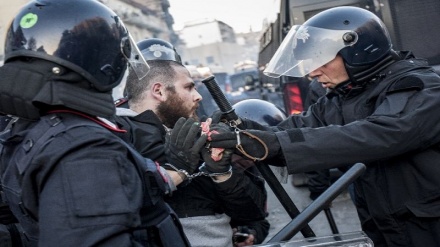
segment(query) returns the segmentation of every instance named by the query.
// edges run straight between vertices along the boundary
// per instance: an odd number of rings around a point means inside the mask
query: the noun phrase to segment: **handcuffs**
[[[183,181],[187,181],[189,182],[193,179],[200,176],[207,176],[212,177],[224,175],[228,174],[232,174],[232,166],[230,167],[228,171],[221,173],[210,173],[206,171],[206,169],[205,162],[203,162],[201,166],[199,168],[199,172],[191,174],[189,174],[186,170],[182,169],[179,169],[173,165],[169,163],[165,163],[165,167],[166,166],[171,168],[178,173],[181,177]],[[179,174],[183,174],[183,176],[181,175]]]

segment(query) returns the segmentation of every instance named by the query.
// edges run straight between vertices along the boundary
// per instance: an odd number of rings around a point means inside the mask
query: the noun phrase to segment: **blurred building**
[[[241,46],[243,47],[242,60],[235,65],[238,66],[243,63],[248,63],[249,60],[257,62],[258,60],[259,46],[259,42],[261,34],[261,32],[253,32],[251,29],[249,32],[245,33],[236,33],[237,43]]]
[[[115,11],[123,20],[126,26],[136,41],[141,39],[154,37],[164,39],[169,41],[172,43],[178,43],[178,37],[172,27],[174,21],[168,10],[170,6],[168,0],[151,0],[147,1],[139,0],[98,0]],[[30,0],[1,0],[0,5],[0,61],[3,61],[4,47],[4,41],[6,33],[12,19],[18,11],[20,7],[27,3]]]
[[[29,1],[27,0],[3,0],[0,4],[0,64],[3,59],[4,49],[4,44],[6,33],[7,30],[12,19],[17,12],[19,8],[23,5]]]
[[[178,37],[172,27],[174,22],[173,18],[169,12],[170,5],[168,0],[151,0],[147,1],[141,0],[101,0],[99,1],[105,4],[115,11],[122,19],[133,37],[136,41],[147,38],[160,38],[174,43],[178,42]]]
[[[221,21],[213,19],[204,19],[191,22],[187,22],[182,30],[178,31],[178,34],[183,43],[177,44],[177,48],[181,55],[184,63],[197,66],[223,68],[225,73],[234,73],[234,66],[242,61],[249,60],[257,61],[259,33],[236,34],[232,27]]]

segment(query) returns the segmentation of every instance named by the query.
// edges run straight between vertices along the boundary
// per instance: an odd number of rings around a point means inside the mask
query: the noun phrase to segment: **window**
[[[215,62],[213,61],[215,61],[213,56],[209,56],[207,57],[206,58],[206,63],[209,64],[214,64]]]

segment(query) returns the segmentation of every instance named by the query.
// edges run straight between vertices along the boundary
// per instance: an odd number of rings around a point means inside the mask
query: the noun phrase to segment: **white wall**
[[[191,48],[186,48],[182,47],[179,51],[181,54],[183,62],[188,62],[193,65],[214,66],[222,66],[227,73],[233,73],[235,64],[245,59],[242,55],[244,54],[244,48],[236,43],[222,43],[218,42],[205,45],[195,47]],[[209,65],[206,61],[206,57],[214,57],[214,63]],[[191,63],[194,60],[198,60],[198,64]]]
[[[197,24],[189,26],[185,26],[179,33],[180,38],[185,41],[187,48],[197,47],[198,46],[215,43],[222,42],[222,38],[220,33],[219,24],[215,21],[211,21],[213,22],[209,22],[201,24]]]

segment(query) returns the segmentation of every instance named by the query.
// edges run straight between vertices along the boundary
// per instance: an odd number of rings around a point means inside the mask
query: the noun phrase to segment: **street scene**
[[[45,246],[243,247],[307,247],[440,246],[440,124],[440,0],[382,0],[25,0],[1,0],[0,10],[0,247]]]

